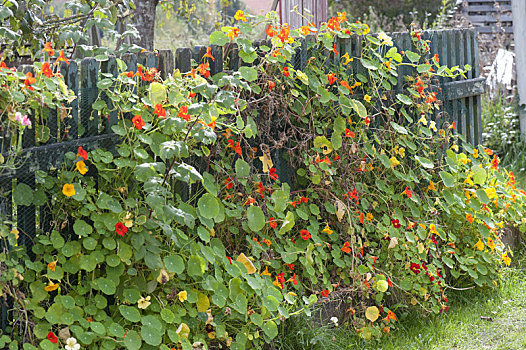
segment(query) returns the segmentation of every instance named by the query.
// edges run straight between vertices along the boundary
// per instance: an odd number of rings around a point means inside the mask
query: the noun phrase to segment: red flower
[[[365,216],[364,213],[360,212],[359,219],[361,224],[363,224],[365,220]]]
[[[288,264],[288,267],[292,270],[294,270],[295,266],[294,264]]]
[[[240,142],[239,141],[234,144],[234,141],[231,139],[228,140],[229,146],[227,147],[231,147],[238,155],[242,156],[242,150],[240,146]]]
[[[303,240],[307,240],[311,238],[311,235],[308,230],[304,229],[303,228],[300,232],[300,234]]]
[[[261,198],[264,198],[263,193],[264,195],[265,188],[262,183],[263,182],[258,182],[258,188],[257,192],[260,194]]]
[[[123,238],[127,231],[127,227],[121,222],[118,222],[116,225],[116,233],[121,236],[122,236]]]
[[[327,297],[329,296],[329,292],[326,288],[326,290],[323,290],[321,293],[321,294],[323,297]]]
[[[269,220],[269,226],[273,229],[275,229],[277,226],[277,224],[274,217],[270,217]]]
[[[231,189],[233,187],[233,183],[231,178],[229,176],[225,181],[225,185],[226,189]]]
[[[300,198],[299,202],[302,203],[308,203],[308,200],[310,200],[306,197],[300,197]]]
[[[51,42],[46,42],[45,45],[44,50],[43,48],[42,52],[47,52],[49,56],[54,56],[55,54],[55,52],[51,45]]]
[[[77,157],[80,157],[84,159],[84,160],[88,160],[88,154],[81,146],[77,148],[79,149],[78,150]]]
[[[333,50],[332,51],[338,56],[339,54],[339,50],[338,52],[337,47],[335,43],[333,46]]]
[[[439,57],[439,55],[437,54],[434,55],[434,59],[438,64],[440,62]]]
[[[491,163],[492,163],[492,168],[496,170],[498,169],[499,159],[498,161],[497,157],[495,153],[494,156]]]
[[[208,78],[210,75],[209,66],[210,68],[209,62],[204,63],[206,64],[200,64],[197,68],[198,72],[205,78]]]
[[[190,92],[192,93],[189,93],[188,97],[189,99],[193,99],[196,95],[196,93],[194,92]]]
[[[294,285],[297,285],[298,283],[296,279],[296,275],[295,272],[289,281],[292,281]]]
[[[58,337],[54,335],[54,333],[53,332],[49,332],[47,337],[49,341],[55,344],[59,343],[58,342]]]
[[[366,126],[368,127],[371,121],[369,117],[370,116],[366,116],[365,121]]]
[[[66,62],[64,63],[69,64],[69,59],[65,58],[64,53],[64,51],[62,50],[60,50],[59,55],[58,59],[57,57],[56,63],[60,62],[61,61]]]
[[[443,300],[445,303],[448,303],[448,299],[446,295],[445,297],[444,295]]]
[[[269,89],[271,92],[275,87],[275,83],[272,81],[268,81]]]
[[[351,131],[347,128],[346,130],[345,128],[345,136],[348,137],[353,138],[355,137],[355,133]]]
[[[230,264],[232,265],[232,262],[231,257],[227,256],[227,260],[228,259]]]
[[[179,111],[178,116],[188,122],[190,119],[190,115],[188,113],[188,106],[181,106],[181,107]]]
[[[41,73],[45,76],[49,78],[51,78],[53,76],[53,72],[51,68],[49,62],[48,64],[47,62],[43,64],[41,68]]]
[[[433,282],[435,279],[436,278],[430,275],[429,276],[430,282]]]
[[[283,73],[285,77],[289,77],[290,74],[289,69],[288,67],[284,67],[283,69]]]
[[[266,30],[266,32],[267,36],[271,37],[275,36],[276,32],[275,33],[274,28],[273,26],[269,24]]]
[[[388,277],[387,279],[388,285],[389,287],[393,287],[393,285],[390,279]]]
[[[333,85],[337,80],[336,75],[336,73],[331,73],[333,74],[328,74],[327,76],[329,84],[329,85]]]
[[[276,181],[277,179],[278,181],[278,176],[276,172],[276,169],[275,168],[271,168],[270,170],[269,168],[269,177]]]
[[[345,242],[341,250],[345,253],[349,254],[351,251],[350,244],[349,242]]]
[[[398,219],[394,219],[393,218],[392,223],[395,228],[400,228],[401,226],[401,224],[400,224]]]
[[[137,115],[135,115],[132,119],[132,121],[136,129],[140,130],[144,127],[145,123],[141,116]]]
[[[153,113],[155,114],[159,117],[164,117],[166,116],[166,112],[162,105],[163,104],[156,104]]]
[[[421,272],[420,268],[421,268],[419,264],[415,263],[411,263],[410,268],[410,269],[413,273],[417,274]]]
[[[359,197],[358,199],[356,188],[353,188],[353,190],[351,194],[351,199],[353,199],[357,201],[359,201]]]
[[[404,192],[403,193],[407,195],[408,198],[411,198],[412,197],[412,193],[408,186],[406,186],[406,188]]]

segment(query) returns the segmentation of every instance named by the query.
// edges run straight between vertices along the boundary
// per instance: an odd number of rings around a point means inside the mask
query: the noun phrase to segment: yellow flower
[[[373,214],[371,213],[367,213],[366,215],[366,219],[367,221],[371,221],[373,218]]]
[[[496,226],[498,226],[499,228],[503,228],[503,221],[500,222],[496,223],[495,222]]]
[[[15,237],[18,241],[19,235],[19,231],[15,228],[14,228],[9,232],[11,233],[16,236]]]
[[[458,145],[457,144],[453,144],[451,147],[451,149],[458,153],[459,149]]]
[[[445,137],[445,130],[441,129],[438,131],[439,136],[441,137]]]
[[[394,156],[390,158],[390,162],[391,168],[393,168],[400,164],[400,163],[395,156]]]
[[[430,233],[434,234],[438,234],[437,230],[436,229],[436,225],[434,224],[430,224],[429,229],[430,229]]]
[[[396,154],[399,154],[403,159],[405,156],[405,148],[396,146],[394,150]]]
[[[132,214],[129,212],[128,212],[122,221],[123,223],[127,228],[131,228],[133,225],[133,220],[131,218]]]
[[[461,157],[463,158],[458,159],[465,165],[469,162],[471,161],[467,158],[465,157]]]
[[[366,102],[370,102],[371,100],[371,95],[370,97],[367,93],[364,97],[364,99]]]
[[[278,278],[276,275],[276,279],[277,280],[273,281],[273,285],[281,289],[283,289],[283,286],[281,282],[279,282]]]
[[[435,121],[431,121],[430,124],[429,129],[430,129],[436,132],[437,130],[436,126],[436,122]]]
[[[74,195],[75,195],[75,190],[73,185],[71,184],[64,184],[62,191],[62,192],[65,196],[70,197]]]
[[[76,170],[78,170],[81,175],[84,175],[88,170],[84,162],[85,161],[78,161],[76,164]]]
[[[480,251],[482,251],[484,248],[484,243],[479,239],[477,243],[475,244],[475,248]]]
[[[495,249],[495,244],[492,238],[488,238],[487,244],[490,249],[493,250]]]
[[[385,33],[384,32],[380,32],[378,35],[378,40],[379,38],[382,42],[382,45],[393,46],[393,43],[392,38]]]
[[[178,297],[181,302],[185,302],[183,301],[187,300],[187,293],[186,291],[182,291],[178,293]]]
[[[463,182],[466,183],[471,186],[474,186],[474,184],[471,178],[471,175],[468,175],[465,181]]]
[[[437,190],[434,183],[431,181],[430,182],[430,183],[428,187],[428,190],[437,191]]]
[[[244,11],[240,10],[238,10],[235,15],[234,17],[236,20],[240,20],[244,22],[247,22],[247,20],[245,16]]]
[[[261,274],[263,276],[271,276],[271,275],[268,270],[268,266],[266,266],[265,269]]]
[[[428,124],[427,120],[423,114],[420,119],[419,118],[418,123],[420,123],[425,126],[427,126],[427,122]]]
[[[49,292],[58,289],[59,285],[58,283],[54,283],[50,281],[49,281],[48,285],[45,287],[45,291]]]
[[[508,252],[504,252],[506,253],[502,254],[502,257],[501,257],[504,262],[507,266],[509,266],[511,262],[511,258],[508,256]]]
[[[347,64],[353,61],[353,58],[350,57],[348,53],[346,53],[342,56],[343,57],[341,58],[345,60],[341,63],[344,65],[348,65]]]
[[[478,149],[473,149],[473,156],[474,158],[478,158],[479,157],[479,153]]]
[[[323,232],[329,235],[333,233],[333,229],[332,231],[327,223],[326,226],[322,231]]]
[[[489,199],[496,198],[497,198],[497,196],[496,191],[494,187],[490,187],[485,189],[485,192]]]
[[[469,200],[471,197],[470,192],[466,190],[465,193],[465,197]]]
[[[138,308],[142,309],[146,309],[152,303],[149,301],[151,298],[151,296],[146,296],[148,297],[141,297],[141,299],[139,299],[137,303],[138,303]]]

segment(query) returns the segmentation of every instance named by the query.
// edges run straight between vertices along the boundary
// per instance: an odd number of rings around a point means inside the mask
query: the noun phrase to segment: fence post
[[[526,2],[523,0],[512,0],[512,5],[513,25],[515,48],[516,62],[515,66],[517,71],[517,80],[520,110],[520,129],[522,134],[526,136],[526,111],[522,106],[526,104]]]

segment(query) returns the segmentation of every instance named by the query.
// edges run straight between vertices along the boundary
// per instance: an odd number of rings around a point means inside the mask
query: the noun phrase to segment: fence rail
[[[97,83],[103,74],[117,75],[117,62],[115,57],[101,63],[93,58],[85,58],[79,64],[72,61],[69,65],[61,64],[60,69],[69,88],[75,92],[77,99],[71,103],[71,118],[61,118],[56,111],[50,111],[44,123],[49,127],[52,136],[45,142],[40,142],[33,129],[23,135],[23,152],[19,159],[21,166],[15,170],[3,172],[0,176],[0,214],[5,217],[16,220],[16,226],[20,233],[19,243],[31,247],[33,238],[40,229],[44,233],[49,226],[48,216],[44,207],[14,205],[12,194],[14,186],[18,183],[24,183],[35,189],[35,172],[59,167],[67,152],[76,152],[78,145],[89,151],[99,148],[110,148],[117,141],[116,136],[111,131],[111,126],[117,123],[118,119],[117,113],[112,113],[108,116],[103,116],[92,107],[99,94]],[[428,31],[423,33],[423,38],[430,41],[431,54],[439,54],[441,64],[452,66],[470,64],[474,69],[468,73],[467,78],[440,79],[440,91],[443,102],[442,114],[450,121],[455,121],[459,132],[469,141],[475,144],[480,144],[482,131],[480,106],[485,87],[484,79],[479,78],[478,49],[476,30],[472,29]],[[147,68],[157,67],[164,78],[176,69],[182,72],[189,72],[192,67],[192,60],[200,61],[206,52],[205,46],[191,48],[179,48],[174,52],[167,50],[160,50],[156,53],[127,54],[121,58],[128,64],[128,70],[136,71],[139,63]],[[211,75],[227,70],[236,70],[242,64],[235,48],[212,46],[212,53],[216,59],[210,64]],[[359,56],[361,51],[361,39],[357,37],[339,40],[336,44],[341,55],[348,52],[351,57]],[[393,41],[400,50],[412,50],[412,43],[410,33],[392,33]],[[306,64],[307,52],[303,49],[298,51],[293,60],[294,67],[299,69]],[[402,90],[405,83],[403,77],[412,73],[409,67],[403,67],[400,72],[396,90]],[[3,330],[7,323],[7,313],[4,303],[1,317]],[[8,134],[1,134],[1,138],[8,139]],[[34,116],[30,116],[35,126]],[[356,59],[352,64],[357,65]]]
[[[463,6],[462,12],[467,19],[476,27],[478,32],[482,34],[495,34],[499,30],[507,34],[513,34],[513,20],[511,14],[511,0],[468,0]]]

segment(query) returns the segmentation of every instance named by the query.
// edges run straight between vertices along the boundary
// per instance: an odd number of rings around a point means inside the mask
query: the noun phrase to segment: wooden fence
[[[463,14],[476,28],[479,33],[484,34],[494,34],[499,31],[508,34],[513,34],[513,23],[511,11],[511,0],[468,0],[461,10]]]
[[[116,135],[111,132],[111,126],[117,123],[117,113],[112,113],[108,116],[102,116],[92,106],[99,93],[97,85],[103,74],[118,75],[116,58],[101,62],[93,58],[85,58],[79,64],[73,61],[68,65],[62,64],[60,68],[68,86],[73,90],[78,98],[71,104],[71,118],[61,119],[55,111],[50,111],[45,123],[50,129],[50,138],[45,143],[39,141],[35,134],[35,129],[27,129],[23,136],[23,149],[18,169],[0,173],[0,215],[15,221],[20,234],[19,243],[27,246],[29,250],[32,245],[32,239],[38,231],[49,232],[50,224],[48,215],[43,207],[13,205],[12,192],[15,184],[24,183],[35,189],[35,171],[41,170],[47,171],[60,166],[67,152],[76,152],[79,145],[88,151],[100,148],[110,149],[117,141]],[[479,78],[478,49],[475,29],[460,30],[428,31],[423,33],[423,38],[430,41],[431,52],[439,55],[441,64],[452,66],[470,64],[474,69],[467,74],[467,79],[440,79],[440,94],[444,103],[442,112],[451,121],[455,121],[459,132],[470,142],[477,144],[481,141],[481,119],[480,100],[485,88],[484,78]],[[178,48],[175,53],[168,50],[160,50],[158,54],[146,53],[135,55],[126,55],[122,58],[128,65],[128,70],[136,71],[138,62],[146,67],[158,67],[163,77],[177,69],[184,73],[191,70],[191,60],[200,61],[206,51],[206,47]],[[235,70],[242,64],[235,50],[225,50],[221,47],[212,47],[212,53],[216,59],[210,64],[211,75],[225,70]],[[361,40],[357,38],[341,39],[336,44],[341,55],[347,52],[352,56],[360,56]],[[413,50],[409,33],[392,33],[393,39],[397,47],[402,50]],[[294,57],[293,62],[295,68],[300,69],[306,64],[307,54],[305,50],[299,50]],[[409,67],[403,67],[400,73],[397,90],[402,90],[404,83],[403,76],[413,74]],[[6,307],[1,313],[2,329],[7,325]],[[228,66],[224,66],[223,53],[229,57]],[[0,138],[8,139],[9,135],[1,133]],[[353,63],[357,69],[357,59]]]

